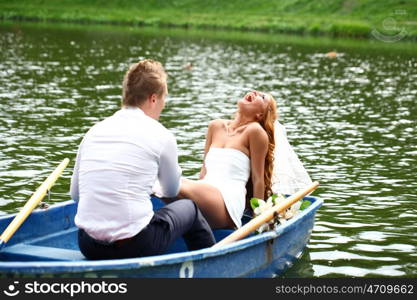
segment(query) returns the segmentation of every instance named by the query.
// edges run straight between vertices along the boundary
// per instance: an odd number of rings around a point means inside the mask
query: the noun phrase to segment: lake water
[[[143,58],[152,58],[162,61],[169,75],[169,101],[160,121],[176,135],[180,151],[180,162],[185,177],[196,178],[201,165],[206,127],[211,118],[228,118],[235,112],[237,99],[253,88],[271,92],[278,101],[281,122],[286,125],[290,141],[314,180],[322,184],[314,194],[324,199],[324,204],[317,214],[311,239],[302,257],[284,276],[289,277],[380,277],[384,276],[417,277],[417,125],[417,50],[416,44],[387,44],[375,41],[335,41],[320,39],[281,37],[273,35],[204,32],[115,27],[93,27],[29,24],[1,24],[0,32],[0,214],[16,212],[62,159],[68,157],[73,161],[53,188],[49,203],[68,200],[69,181],[78,144],[85,133],[94,123],[114,113],[120,106],[122,78],[129,65]],[[330,51],[337,51],[337,57],[332,59],[324,55]],[[183,67],[187,64],[193,64],[190,70]]]

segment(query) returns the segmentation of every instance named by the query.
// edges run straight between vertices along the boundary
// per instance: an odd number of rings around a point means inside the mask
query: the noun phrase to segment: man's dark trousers
[[[149,224],[136,235],[131,238],[110,243],[96,240],[89,236],[84,230],[80,229],[78,235],[79,247],[84,256],[89,259],[108,259],[127,258],[157,255],[165,253],[170,245],[178,238],[182,236],[186,243],[189,250],[195,250],[212,246],[215,242],[213,234],[206,220],[197,206],[193,201],[186,199],[181,199],[168,204],[156,211]]]

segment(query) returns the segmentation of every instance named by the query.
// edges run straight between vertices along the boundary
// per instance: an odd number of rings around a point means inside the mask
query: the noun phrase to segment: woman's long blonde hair
[[[268,136],[268,150],[265,158],[264,171],[264,183],[265,187],[264,194],[264,198],[265,200],[272,195],[272,180],[274,159],[275,141],[275,134],[274,130],[275,126],[275,122],[278,117],[277,110],[276,102],[272,95],[268,94],[270,98],[270,103],[262,120],[259,121],[260,125],[264,128]],[[250,178],[246,186],[247,193],[246,202],[246,207],[250,208],[249,200],[253,197],[253,186]]]
[[[264,182],[265,186],[264,199],[266,200],[272,193],[272,180],[274,159],[275,141],[275,133],[274,135],[275,122],[277,118],[277,111],[276,102],[272,95],[268,94],[270,98],[270,103],[267,109],[263,119],[259,122],[266,132],[268,136],[268,150],[265,158],[264,173]]]

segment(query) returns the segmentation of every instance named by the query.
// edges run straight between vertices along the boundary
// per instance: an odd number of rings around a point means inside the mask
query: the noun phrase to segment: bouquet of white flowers
[[[264,224],[257,229],[257,233],[261,233],[270,230],[274,230],[278,226],[285,223],[289,219],[290,219],[296,215],[302,210],[309,206],[311,202],[307,200],[300,200],[284,211],[276,215],[277,216],[267,223]],[[255,217],[261,214],[265,211],[285,200],[286,198],[283,194],[279,193],[274,194],[265,201],[261,199],[255,198],[250,199],[250,203],[254,213],[254,217]]]

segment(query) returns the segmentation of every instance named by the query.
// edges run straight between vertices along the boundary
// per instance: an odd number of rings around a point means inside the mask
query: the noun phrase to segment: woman
[[[246,94],[242,99],[238,100],[238,110],[233,120],[215,120],[210,122],[207,133],[205,148],[204,162],[200,174],[200,180],[196,181],[183,179],[178,197],[190,199],[197,203],[212,228],[231,228],[240,227],[246,200],[246,184],[250,178],[254,192],[251,196],[261,199],[265,199],[271,194],[271,182],[273,166],[273,153],[275,144],[274,137],[274,123],[276,119],[276,103],[271,95],[257,91],[253,91]]]

